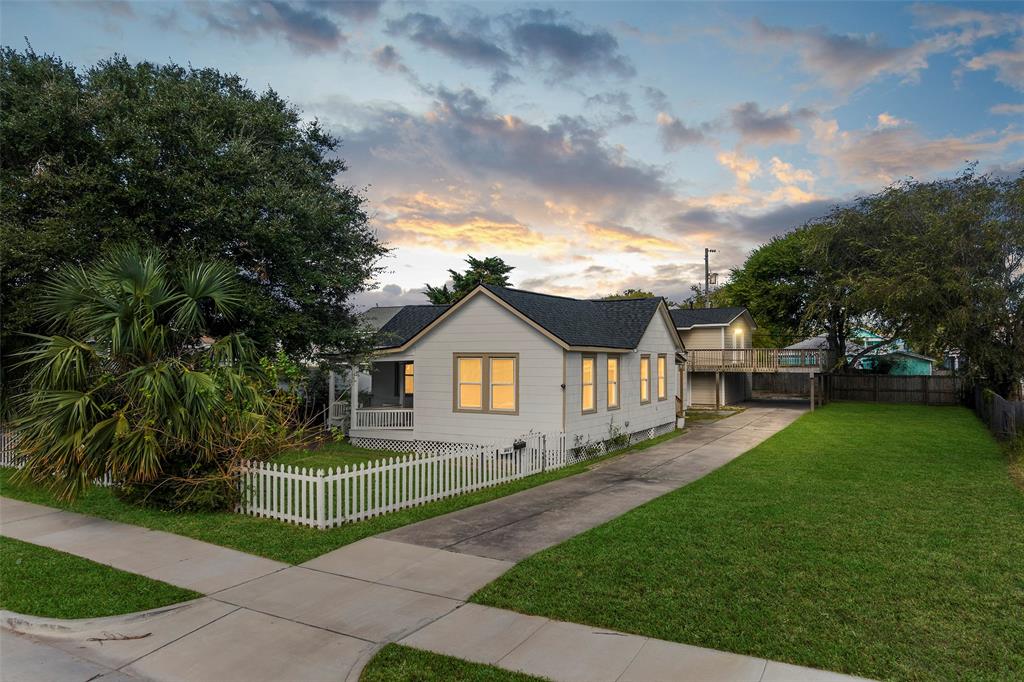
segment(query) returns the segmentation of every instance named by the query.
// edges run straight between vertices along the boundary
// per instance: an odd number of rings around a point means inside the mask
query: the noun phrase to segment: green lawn
[[[271,520],[231,513],[170,512],[132,506],[118,500],[110,490],[94,487],[71,503],[58,502],[44,489],[10,484],[11,470],[0,469],[0,494],[5,496],[174,533],[293,564],[302,563],[339,547],[382,532],[478,504],[584,471],[598,461],[645,449],[682,433],[675,431],[613,454],[493,487],[326,530],[320,530]]]
[[[337,469],[347,465],[356,465],[396,456],[394,452],[370,449],[358,447],[345,442],[330,442],[314,450],[296,450],[283,453],[272,459],[276,463],[313,469],[322,469],[326,471],[331,468]]]
[[[519,673],[508,671],[491,666],[419,650],[395,644],[388,644],[379,651],[363,670],[360,678],[361,682],[530,682],[543,679]]]
[[[0,536],[0,607],[20,614],[69,619],[109,616],[151,609],[200,597],[198,593],[51,549]]]
[[[846,403],[831,405],[812,413],[715,473],[524,561],[472,598],[479,603],[665,639],[875,678],[899,680],[1024,679],[1024,495],[1009,479],[1006,455],[967,409]]]

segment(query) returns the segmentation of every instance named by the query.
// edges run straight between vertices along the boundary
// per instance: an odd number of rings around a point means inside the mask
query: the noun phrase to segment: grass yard
[[[675,431],[609,455],[489,488],[326,530],[321,530],[260,518],[225,512],[217,513],[171,512],[129,505],[121,501],[108,489],[93,487],[73,502],[59,502],[45,489],[14,485],[9,481],[14,470],[0,469],[0,495],[154,529],[166,531],[289,563],[298,564],[345,545],[382,532],[478,504],[582,472],[597,462],[647,448],[679,435],[683,431]]]
[[[325,471],[331,468],[337,469],[346,465],[357,465],[397,456],[394,452],[358,447],[345,442],[332,442],[314,450],[295,450],[282,453],[273,459],[275,463],[313,469],[321,469]]]
[[[364,669],[360,677],[360,682],[533,682],[543,679],[521,673],[507,671],[496,667],[415,649],[395,644],[387,644],[370,661]]]
[[[809,414],[744,455],[702,479],[528,559],[473,596],[474,602],[660,638],[886,680],[1024,680],[1024,494],[1011,483],[1006,455],[970,411],[961,408],[838,403]]]
[[[71,619],[109,616],[156,608],[200,597],[198,593],[48,548],[0,536],[0,607],[25,615]]]

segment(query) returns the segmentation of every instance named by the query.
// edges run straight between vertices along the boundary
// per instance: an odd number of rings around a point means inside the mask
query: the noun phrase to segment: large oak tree
[[[384,249],[368,226],[362,195],[337,181],[346,164],[337,156],[338,140],[271,90],[256,93],[239,77],[212,69],[130,62],[118,56],[82,70],[51,56],[5,49],[0,53],[0,146],[0,260],[0,303],[3,309],[2,343],[6,355],[22,344],[20,332],[41,331],[35,317],[42,282],[61,266],[93,263],[107,246],[133,243],[160,248],[172,268],[198,255],[230,264],[242,281],[243,298],[237,323],[264,354],[281,348],[294,357],[312,357],[325,350],[356,354],[364,343],[348,300],[372,281]]]

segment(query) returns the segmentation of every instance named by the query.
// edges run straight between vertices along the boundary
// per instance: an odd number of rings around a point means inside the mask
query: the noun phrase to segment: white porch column
[[[359,373],[357,365],[352,365],[350,369],[350,417],[349,432],[355,427],[356,421],[356,416],[359,405]]]
[[[336,375],[334,371],[330,369],[329,373],[328,388],[328,409],[326,413],[326,422],[328,427],[332,426],[331,421],[332,413],[332,409],[336,399]]]
[[[405,408],[405,376],[404,371],[405,367],[405,363],[399,362],[395,364],[399,388],[399,408]]]

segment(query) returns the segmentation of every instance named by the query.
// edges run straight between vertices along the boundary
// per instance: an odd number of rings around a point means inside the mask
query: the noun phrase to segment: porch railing
[[[355,417],[354,429],[384,429],[411,430],[414,426],[413,408],[368,408],[356,410]]]
[[[328,422],[329,426],[345,426],[348,421],[350,412],[348,401],[334,401],[329,407]]]
[[[725,371],[774,372],[782,370],[806,370],[819,369],[823,366],[824,352],[819,350],[800,350],[761,348],[744,348],[742,349],[688,349],[687,354],[687,369],[699,371]]]

